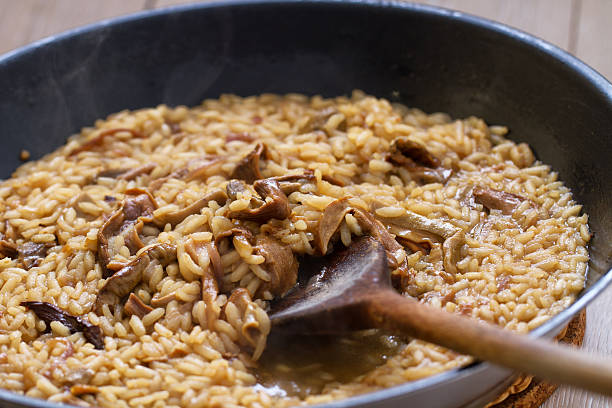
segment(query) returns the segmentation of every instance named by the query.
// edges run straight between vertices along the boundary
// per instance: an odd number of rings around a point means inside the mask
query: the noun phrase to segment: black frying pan
[[[549,337],[606,287],[612,277],[612,159],[612,85],[581,62],[553,46],[524,33],[481,19],[431,7],[392,2],[274,1],[210,3],[148,12],[96,24],[41,41],[0,58],[0,176],[7,178],[20,163],[18,157],[22,148],[30,151],[34,160],[63,144],[67,136],[109,114],[127,108],[151,107],[159,103],[196,105],[204,98],[226,93],[249,94],[297,92],[330,96],[349,93],[354,88],[428,111],[445,111],[456,117],[474,115],[485,118],[490,124],[508,124],[513,140],[529,142],[540,159],[554,167],[589,214],[593,236],[588,283],[576,303],[531,334]],[[328,405],[336,407],[371,406],[379,407],[408,406],[458,407],[478,405],[508,382],[509,372],[487,364],[477,364],[470,367]],[[52,407],[56,405],[0,391],[0,407]]]

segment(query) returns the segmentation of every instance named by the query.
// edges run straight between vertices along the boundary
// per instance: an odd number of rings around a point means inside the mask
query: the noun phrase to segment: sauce
[[[367,330],[340,336],[315,336],[271,334],[266,348],[258,363],[255,373],[259,382],[258,387],[272,396],[293,396],[303,398],[309,395],[321,393],[326,384],[337,382],[347,383],[385,363],[387,359],[398,353],[406,345],[400,338],[382,334],[377,330]]]

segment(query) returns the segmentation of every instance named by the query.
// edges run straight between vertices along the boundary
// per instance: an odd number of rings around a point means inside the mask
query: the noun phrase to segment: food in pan
[[[302,345],[270,341],[269,303],[285,295],[296,284],[300,262],[349,245],[356,235],[371,235],[384,244],[396,290],[447,311],[481,319],[523,333],[538,326],[570,304],[584,285],[590,235],[586,216],[552,168],[536,160],[528,145],[505,139],[507,129],[473,117],[457,120],[439,112],[431,115],[355,91],[352,96],[329,99],[301,95],[241,97],[226,95],[193,108],[165,106],[117,113],[70,138],[67,144],[39,160],[26,163],[0,185],[0,382],[3,388],[35,397],[84,406],[189,406],[285,406],[334,400],[429,376],[467,363],[470,358],[418,340],[393,337],[375,331],[361,332],[306,351]],[[308,358],[319,355],[351,355],[350,370],[339,370]],[[277,356],[292,354],[298,361],[286,362]]]

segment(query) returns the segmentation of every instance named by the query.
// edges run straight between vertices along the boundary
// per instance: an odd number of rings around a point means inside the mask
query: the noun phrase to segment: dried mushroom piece
[[[152,219],[153,211],[157,208],[157,204],[149,192],[143,189],[132,189],[125,192],[126,196],[121,205],[109,218],[98,232],[98,255],[103,271],[103,277],[111,276],[115,271],[109,267],[113,255],[110,250],[109,243],[110,238],[121,234],[131,254],[133,254],[145,246],[140,239],[139,235],[145,222],[150,222]]]
[[[17,245],[13,242],[7,239],[4,234],[0,233],[0,257],[5,258],[9,258],[16,259],[18,256]]]
[[[26,301],[19,304],[25,307],[35,313],[39,319],[44,320],[49,331],[51,322],[58,321],[69,329],[71,333],[82,332],[87,341],[93,344],[96,349],[104,349],[103,335],[101,329],[97,326],[91,324],[82,317],[74,316],[47,302],[40,302]]]
[[[0,258],[6,258],[17,259],[20,266],[27,270],[33,267],[40,265],[40,263],[47,255],[48,250],[56,244],[54,243],[36,243],[28,241],[19,245],[5,238],[4,234],[0,233]]]
[[[264,257],[265,261],[263,266],[270,276],[270,281],[264,282],[260,289],[262,292],[267,290],[275,296],[282,296],[296,284],[299,264],[290,247],[287,245],[272,237],[264,234],[256,235],[256,245],[254,248],[256,252]]]
[[[199,179],[204,180],[213,175],[216,174],[222,173],[222,166],[226,157],[213,155],[206,155],[204,156],[190,160],[185,166],[178,169],[166,176],[153,180],[148,186],[151,191],[155,191],[162,187],[168,180],[173,179],[183,180],[187,182],[192,180]]]
[[[127,314],[131,315],[135,315],[141,318],[153,310],[150,306],[146,305],[140,298],[133,293],[130,293],[129,297],[124,306],[124,310]]]
[[[173,227],[181,222],[190,215],[197,214],[212,201],[216,201],[218,204],[223,205],[227,199],[226,193],[220,189],[215,189],[205,194],[201,199],[200,199],[181,210],[175,212],[162,214],[157,216],[152,219],[152,222],[158,226],[163,228],[166,224],[170,224]]]
[[[239,161],[231,174],[230,178],[242,180],[250,184],[262,178],[260,167],[260,160],[261,156],[266,154],[266,147],[262,142],[258,142],[253,150],[247,154],[244,158]]]
[[[351,213],[356,219],[364,233],[371,235],[383,244],[387,252],[389,264],[393,270],[399,268],[406,269],[405,262],[398,264],[399,253],[403,248],[379,221],[369,213],[365,211],[351,206],[348,201],[348,198],[342,198],[333,202],[326,207],[320,220],[318,226],[315,236],[315,244],[320,254],[325,255],[328,251],[328,246],[331,239],[345,218],[346,214]]]
[[[424,183],[444,183],[452,176],[452,169],[441,167],[441,163],[439,159],[432,154],[421,144],[406,137],[399,137],[392,142],[391,148],[386,160],[397,166],[401,166],[407,170],[414,180]]]
[[[524,197],[511,193],[499,190],[478,186],[473,189],[473,196],[475,201],[490,210],[499,210],[506,215],[512,214],[526,199]]]
[[[78,147],[71,151],[67,156],[70,157],[78,154],[84,151],[88,151],[92,149],[97,146],[101,145],[106,137],[109,136],[115,135],[116,133],[125,132],[131,133],[132,137],[139,138],[144,138],[145,136],[141,133],[133,129],[125,128],[116,128],[103,131],[93,138],[86,141]]]
[[[106,280],[102,288],[99,293],[93,308],[98,314],[102,314],[102,308],[104,304],[113,305],[119,303],[121,299],[128,295],[142,280],[144,271],[150,266],[160,264],[164,267],[176,259],[176,246],[163,243],[159,243],[150,246],[144,250],[133,260]]]
[[[266,337],[270,331],[270,325],[268,319],[262,320],[258,317],[257,306],[253,301],[247,289],[241,288],[237,288],[231,294],[223,310],[224,319],[233,323],[239,334],[238,340],[241,346],[247,346],[253,350],[252,356],[253,360],[257,360],[261,355],[265,347],[266,341]]]
[[[33,267],[39,266],[42,261],[47,255],[48,249],[55,245],[52,243],[41,243],[28,242],[17,246],[18,258],[19,262],[23,265],[24,269],[28,270]]]
[[[272,219],[284,219],[288,217],[291,212],[288,199],[281,189],[279,183],[273,179],[257,180],[254,184],[254,189],[260,196],[264,202],[261,206],[253,209],[248,208],[236,211],[230,211],[227,216],[229,219],[235,219],[253,221],[260,223],[264,223]]]

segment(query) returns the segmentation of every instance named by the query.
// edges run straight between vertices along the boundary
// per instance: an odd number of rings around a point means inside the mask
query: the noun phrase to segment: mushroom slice
[[[18,258],[21,263],[26,270],[39,265],[42,260],[46,257],[48,249],[55,244],[51,243],[41,243],[27,242],[17,246]]]
[[[237,211],[230,211],[227,218],[253,221],[261,223],[264,223],[274,218],[282,220],[288,217],[291,211],[287,197],[281,189],[277,181],[269,178],[255,181],[254,186],[255,190],[265,202],[260,207],[252,209],[245,209]]]
[[[223,172],[222,171],[221,167],[225,158],[221,156],[205,155],[205,156],[188,161],[186,165],[174,171],[168,175],[154,180],[148,185],[152,192],[157,190],[170,179],[176,179],[188,181],[196,179],[205,179],[209,176]]]
[[[387,161],[397,166],[403,167],[410,173],[411,177],[421,182],[427,183],[431,183],[435,182],[444,183],[449,179],[452,174],[452,169],[443,168],[439,159],[432,154],[421,144],[406,137],[399,137],[392,142],[391,149],[387,157]]]
[[[94,310],[100,315],[102,311],[103,304],[117,304],[121,299],[129,294],[142,280],[144,271],[151,265],[155,265],[160,264],[164,267],[176,259],[176,246],[164,243],[157,243],[143,250],[137,257],[124,267],[108,278],[99,293],[94,306]]]
[[[101,144],[107,136],[111,136],[117,133],[122,132],[127,132],[131,133],[133,137],[139,138],[143,138],[145,136],[143,134],[133,129],[125,128],[115,128],[102,131],[95,137],[86,141],[78,147],[71,151],[67,156],[70,157],[84,151],[88,151]]]
[[[16,259],[18,256],[17,245],[9,240],[7,240],[4,234],[0,233],[0,258],[9,258]]]
[[[330,240],[340,226],[347,213],[352,213],[364,232],[372,236],[382,243],[387,253],[389,263],[392,269],[403,268],[405,263],[398,264],[399,253],[403,248],[386,229],[384,225],[380,222],[370,213],[350,206],[346,197],[333,202],[326,207],[319,222],[317,233],[315,237],[315,245],[323,256],[327,253]]]
[[[317,234],[315,235],[314,242],[321,255],[325,255],[328,249],[328,245],[332,237],[339,228],[347,213],[351,212],[352,208],[348,202],[348,198],[345,197],[334,201],[326,207],[318,224]]]
[[[230,177],[234,179],[240,179],[250,184],[262,178],[261,172],[259,167],[260,165],[260,156],[266,153],[266,147],[263,143],[259,142],[255,145],[255,148],[242,159],[238,162]]]
[[[270,274],[270,282],[264,282],[260,289],[262,291],[267,290],[275,296],[282,296],[290,289],[294,286],[297,280],[298,268],[298,262],[289,246],[270,236],[263,234],[256,236],[256,242],[255,251],[264,257],[265,261],[263,265],[264,269]]]
[[[104,277],[108,277],[115,272],[107,267],[113,256],[109,247],[109,239],[120,234],[124,236],[125,243],[132,254],[139,250],[144,246],[138,235],[142,228],[144,223],[151,221],[153,212],[158,207],[155,201],[148,191],[141,189],[132,189],[125,192],[126,196],[118,210],[113,213],[98,232],[98,254],[103,270]]]
[[[82,317],[74,316],[57,307],[47,302],[26,301],[19,304],[31,310],[36,314],[38,318],[45,321],[48,330],[52,321],[56,321],[60,322],[69,329],[71,333],[81,331],[87,341],[93,344],[96,349],[104,349],[103,335],[101,329],[97,326],[90,324],[87,320]]]
[[[393,140],[391,151],[395,153],[400,153],[403,157],[411,159],[414,163],[431,168],[436,168],[440,166],[440,160],[432,154],[421,144],[406,137],[400,137]]]
[[[497,210],[501,210],[503,214],[508,215],[512,213],[522,202],[526,200],[525,198],[515,194],[489,188],[477,186],[473,191],[474,200],[490,210],[492,209]]]
[[[150,173],[157,167],[157,163],[149,163],[132,169],[126,168],[120,168],[108,169],[101,171],[97,174],[96,179],[101,177],[114,178],[121,180],[129,181],[134,179],[141,175]]]
[[[462,257],[462,249],[465,243],[465,236],[464,231],[460,230],[445,240],[442,246],[443,250],[443,264],[446,275],[443,276],[449,283],[453,283],[455,280],[454,276],[457,274],[458,270],[456,265]]]
[[[245,183],[241,180],[233,179],[231,180],[230,180],[226,186],[226,192],[228,196],[231,200],[236,200],[238,196],[238,194],[246,191],[247,189]]]
[[[440,237],[440,241],[449,238],[457,232],[459,228],[447,222],[435,220],[433,220],[421,215],[407,210],[405,215],[397,217],[377,217],[384,225],[392,226],[398,230],[405,229],[420,232],[425,232],[434,236]]]
[[[226,193],[220,189],[215,189],[205,194],[201,199],[200,199],[181,210],[171,213],[167,213],[154,217],[152,221],[159,227],[163,228],[166,224],[170,224],[173,228],[175,226],[191,215],[200,213],[202,209],[208,206],[211,201],[215,201],[223,206],[227,198]]]
[[[153,310],[154,309],[142,302],[140,298],[133,293],[130,293],[129,297],[124,306],[124,310],[127,314],[131,315],[135,315],[141,318]]]
[[[141,175],[151,173],[157,166],[157,164],[152,162],[138,167],[133,169],[130,169],[116,178],[123,180],[130,181],[136,178]]]

